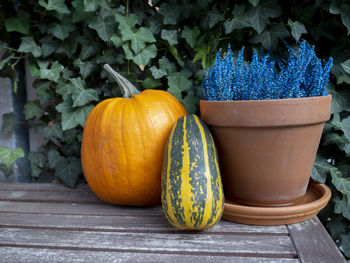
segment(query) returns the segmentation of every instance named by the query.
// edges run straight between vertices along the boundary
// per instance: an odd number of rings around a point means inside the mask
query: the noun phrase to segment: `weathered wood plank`
[[[67,204],[55,203],[49,204],[45,203],[15,202],[0,201],[0,213],[14,213],[15,215],[19,213],[31,214],[69,215],[100,216],[107,218],[110,216],[141,216],[141,219],[146,216],[162,216],[164,221],[163,212],[161,206],[149,207],[132,207],[116,206],[105,204],[73,204]],[[277,226],[253,226],[238,224],[226,221],[221,221],[220,224],[229,229],[232,228],[234,232],[264,233],[288,234],[288,231],[285,225]],[[17,215],[18,219],[26,216],[23,215]],[[37,218],[41,218],[43,215],[37,216]],[[14,221],[6,220],[9,222],[16,222]],[[112,220],[116,220],[112,217]]]
[[[114,263],[125,262],[152,262],[156,263],[171,262],[177,262],[188,263],[199,262],[204,263],[215,262],[219,263],[224,262],[247,263],[296,263],[300,261],[298,259],[286,258],[243,257],[235,256],[222,256],[200,255],[159,254],[153,253],[130,253],[94,251],[76,250],[56,250],[40,248],[30,248],[8,247],[0,247],[0,252],[1,258],[4,262],[33,263],[42,263],[53,262],[57,263],[78,262],[88,263],[91,262],[110,262]]]
[[[148,215],[140,216],[134,216],[130,215],[126,216],[103,216],[81,215],[71,215],[33,214],[23,213],[19,215],[18,213],[0,213],[0,227],[38,228],[63,229],[76,230],[109,231],[121,231],[128,232],[151,231],[155,233],[164,232],[181,232],[170,225],[162,214],[149,216]],[[225,221],[221,221],[214,227],[204,232],[205,233],[218,234],[230,234],[228,233],[259,235],[288,235],[288,232],[285,226],[274,227],[272,226],[252,226],[237,224]]]
[[[311,219],[300,223],[288,225],[288,228],[292,239],[301,261],[307,263],[318,263],[323,262],[342,263],[346,262],[340,251],[339,251],[334,242],[326,231],[317,217]]]
[[[91,191],[88,185],[86,184],[79,184],[73,189],[69,188],[66,186],[62,184],[46,183],[0,183],[0,190],[5,191],[62,191],[66,192],[67,191],[71,192],[82,191]]]
[[[30,202],[22,202],[0,201],[0,212],[30,213],[41,214],[56,214],[79,215],[98,215],[102,216],[109,215],[159,215],[163,214],[160,206],[146,207],[132,207],[112,205],[105,203],[98,204],[64,203],[52,203]]]
[[[68,192],[56,191],[58,192],[52,191],[6,191],[0,190],[0,201],[10,201],[31,202],[54,203],[91,203],[100,204],[105,203],[92,193],[91,191],[76,191],[78,192],[72,191]]]
[[[49,248],[84,249],[94,251],[137,252],[155,252],[189,254],[193,254],[198,253],[210,255],[230,255],[235,256],[245,254],[254,257],[254,255],[270,257],[282,257],[293,258],[297,256],[289,236],[279,236],[213,235],[202,233],[138,233],[116,232],[81,231],[33,229],[7,228],[0,228],[0,244],[8,246],[19,245],[43,246]]]

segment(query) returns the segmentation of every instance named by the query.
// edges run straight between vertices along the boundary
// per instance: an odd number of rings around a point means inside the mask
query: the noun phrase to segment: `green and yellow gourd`
[[[215,225],[220,219],[223,211],[224,201],[224,196],[218,161],[217,153],[213,139],[205,123],[196,115],[187,115],[178,119],[170,133],[165,150],[164,155],[162,178],[162,202],[163,210],[168,221],[177,228],[185,230],[205,230]]]

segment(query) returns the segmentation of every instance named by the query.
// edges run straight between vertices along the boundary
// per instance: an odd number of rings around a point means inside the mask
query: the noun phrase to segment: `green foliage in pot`
[[[247,50],[263,48],[278,56],[284,47],[283,39],[291,45],[302,38],[317,46],[317,54],[321,57],[333,56],[334,60],[328,91],[333,97],[332,119],[327,124],[312,176],[316,180],[324,182],[332,188],[333,198],[323,213],[324,222],[335,240],[342,248],[345,254],[350,258],[350,237],[349,233],[350,211],[350,69],[350,4],[344,0],[280,1],[275,0],[215,1],[208,0],[186,1],[153,0],[151,5],[146,1],[48,0],[33,1],[3,0],[0,4],[0,34],[1,48],[5,48],[0,65],[0,75],[17,81],[18,75],[13,68],[26,59],[31,73],[39,78],[33,84],[37,98],[27,103],[24,112],[28,125],[32,127],[46,139],[46,143],[29,155],[32,171],[31,176],[38,179],[42,173],[50,173],[72,188],[81,177],[80,148],[82,130],[86,117],[94,105],[102,99],[121,95],[117,87],[102,69],[103,64],[110,64],[140,89],[157,88],[167,90],[178,98],[192,114],[198,110],[198,102],[203,96],[200,86],[209,66],[214,62],[216,49],[227,48],[229,42],[234,51],[245,45]],[[17,122],[10,113],[3,117],[2,136],[11,133]]]

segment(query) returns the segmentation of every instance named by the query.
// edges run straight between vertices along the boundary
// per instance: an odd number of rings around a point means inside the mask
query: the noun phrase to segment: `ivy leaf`
[[[338,1],[337,0],[333,0],[329,8],[329,12],[332,14],[340,14],[340,8],[338,4]]]
[[[95,14],[92,12],[90,12],[84,11],[84,0],[74,0],[71,2],[74,9],[74,11],[72,15],[72,20],[74,23],[77,22],[86,21],[90,21],[95,18]]]
[[[342,129],[346,138],[350,141],[350,116],[347,116],[349,117],[343,119],[341,123],[342,123]]]
[[[90,42],[84,43],[86,42],[82,43],[82,47],[81,52],[79,57],[81,60],[85,60],[94,55],[97,53],[97,50],[95,46],[92,42]]]
[[[74,109],[75,110],[70,112],[64,113],[62,115],[62,130],[64,131],[78,126],[79,125],[84,128],[85,121],[93,107],[92,105],[88,105],[86,106],[85,106]]]
[[[183,101],[182,96],[182,92],[191,88],[192,84],[192,83],[183,73],[177,72],[179,73],[174,73],[168,76],[167,77],[168,81],[168,85],[169,87],[167,91],[176,97],[180,102]]]
[[[52,125],[47,125],[43,130],[43,134],[44,138],[48,139],[53,138],[61,139],[63,135],[62,129],[60,124],[59,123],[55,123]]]
[[[74,59],[72,58],[76,57],[75,52],[77,51],[78,47],[78,42],[74,35],[70,35],[65,41],[58,41],[56,42],[58,45],[55,51],[55,53],[59,54],[63,54],[69,58]],[[93,47],[94,49],[96,48],[94,47]]]
[[[256,33],[254,35],[250,40],[249,42],[254,43],[261,43],[265,49],[271,49],[277,45],[278,41],[278,39],[282,39],[289,36],[290,33],[288,31],[283,24],[284,23],[280,23],[275,25],[271,26],[269,30],[264,30],[264,32],[260,34]]]
[[[13,112],[9,113],[7,113],[2,115],[2,121],[1,134],[2,136],[6,136],[12,133],[14,130],[16,122],[16,119]]]
[[[32,37],[28,36],[29,37],[22,37],[21,40],[21,44],[18,49],[19,52],[31,53],[34,57],[40,57],[42,53],[41,48],[37,45]]]
[[[311,178],[318,182],[323,183],[325,183],[328,173],[333,169],[336,169],[330,164],[329,164],[325,158],[318,154],[316,157],[312,170],[311,174]]]
[[[57,38],[61,40],[65,40],[69,35],[69,34],[75,30],[75,25],[68,20],[66,20],[61,24],[55,23],[51,23],[48,27],[47,31],[48,33],[53,35]]]
[[[348,36],[350,33],[350,5],[348,4],[344,4],[343,6],[342,4],[341,11],[341,17],[343,25],[347,28],[348,32]]]
[[[342,214],[343,216],[349,220],[350,220],[350,204],[346,199],[344,196],[341,200],[338,196],[333,199],[333,200],[335,204],[334,212],[338,214]]]
[[[89,27],[97,31],[98,34],[101,39],[106,42],[110,40],[115,30],[115,22],[113,18],[113,17],[110,16],[103,20],[99,17],[97,17],[89,23]]]
[[[27,34],[28,34],[30,29],[29,24],[29,20],[30,16],[29,13],[19,10],[17,16],[17,18],[12,17],[5,20],[5,26],[7,31],[10,32],[18,32],[26,35]]]
[[[50,89],[51,82],[46,80],[36,79],[33,84],[36,94],[38,97],[41,105],[45,104],[46,103],[51,99],[54,98],[54,94],[53,93]]]
[[[191,114],[195,114],[197,112],[199,104],[199,98],[196,96],[190,95],[188,95],[184,98],[183,103],[187,111]]]
[[[256,6],[255,6],[248,11],[246,15],[248,21],[250,21],[250,25],[260,34],[263,31],[267,24],[269,18],[274,18],[278,17],[281,13],[281,7],[277,4],[275,0],[267,0],[262,2],[261,2]]]
[[[3,58],[5,57],[1,58],[0,66],[0,70],[2,70],[7,64],[8,66],[8,64],[11,60],[12,58],[13,60],[13,56],[11,55],[9,56],[5,58]]]
[[[85,89],[85,81],[79,77],[77,78],[70,79],[71,84],[72,82],[73,88],[72,98],[73,100],[73,107],[83,106],[84,105],[91,101],[98,101],[98,96],[96,90],[92,89]]]
[[[138,22],[138,18],[135,14],[131,13],[127,16],[124,16],[118,13],[115,16],[115,21],[119,23],[118,29],[122,29],[126,27],[130,28],[130,29],[134,27]]]
[[[174,63],[170,62],[168,58],[164,56],[160,59],[159,58],[158,64],[159,62],[159,68],[165,71],[169,74],[173,73],[177,71],[176,66]]]
[[[55,165],[55,177],[71,188],[74,188],[78,180],[80,175],[82,172],[81,164],[79,159],[75,157],[72,157],[67,159],[62,157],[59,160]]]
[[[179,54],[179,53],[176,47],[174,46],[169,45],[168,48],[168,49],[172,55],[176,60],[178,64],[182,67],[186,66],[185,65],[184,62]]]
[[[6,147],[0,147],[0,159],[3,165],[7,166],[5,167],[9,167],[19,158],[21,158],[25,156],[24,152],[22,148],[17,148],[13,150],[10,149]]]
[[[176,73],[174,73],[168,76],[167,75],[168,83],[169,87],[175,87],[181,91],[189,90],[188,89],[192,87],[192,82],[188,79],[184,73],[180,72]]]
[[[121,46],[122,46],[123,42],[123,41],[121,37],[121,36],[114,34],[113,34],[110,40],[111,40],[115,47],[117,48]]]
[[[150,71],[151,71],[154,78],[157,79],[162,78],[162,77],[167,75],[167,72],[166,71],[162,69],[158,69],[154,66],[153,65],[150,69]]]
[[[131,52],[130,43],[124,43],[122,47],[124,51],[125,57],[128,61],[129,60],[133,59],[134,55],[132,51]]]
[[[157,49],[155,45],[153,44],[151,45],[149,45],[140,52],[133,57],[132,59],[135,64],[140,65],[147,65],[150,60],[151,59],[156,57],[157,55]]]
[[[137,53],[146,47],[146,43],[152,43],[156,41],[153,35],[149,29],[144,27],[140,27],[142,28],[138,28],[135,32],[128,28],[124,28],[121,32],[122,32],[122,37],[123,41],[131,40],[131,47],[134,52]]]
[[[258,4],[260,0],[249,0],[249,1],[253,6],[257,6],[257,4]]]
[[[47,160],[47,159],[46,155],[42,152],[31,152],[28,154],[28,158],[33,166],[33,164],[41,168],[43,168],[44,167]]]
[[[344,253],[346,257],[350,258],[350,236],[348,232],[346,235],[342,235],[340,236],[341,238],[341,243]]]
[[[209,28],[211,28],[219,22],[224,21],[225,17],[223,13],[219,12],[218,9],[214,8],[214,9],[209,11],[208,16],[208,22]]]
[[[1,163],[0,164],[0,170],[4,175],[5,177],[9,177],[13,175],[13,168],[11,166],[9,167]]]
[[[40,78],[43,79],[47,79],[53,81],[57,83],[60,77],[60,73],[64,70],[64,66],[59,63],[60,62],[54,61],[56,62],[52,63],[50,69],[46,68],[41,68],[40,71]]]
[[[341,63],[342,68],[343,68],[346,73],[350,74],[350,59],[346,60],[345,62]]]
[[[55,150],[51,150],[48,152],[48,156],[49,168],[55,168],[57,164],[61,159],[62,157],[63,159],[65,158],[59,155],[61,154],[57,153],[59,152]]]
[[[34,118],[41,116],[44,112],[44,111],[40,104],[38,100],[34,100],[36,101],[31,101],[27,102],[25,106],[24,107],[24,111],[23,111],[25,115],[25,119],[29,119]]]
[[[325,138],[323,144],[325,146],[335,144],[342,150],[346,153],[346,155],[350,157],[350,143],[348,139],[343,135],[341,136],[336,133],[327,133],[326,135],[325,133]]]
[[[333,216],[330,221],[328,221],[326,225],[329,230],[332,237],[333,238],[335,238],[341,235],[342,234],[346,233],[347,229],[347,225],[344,221],[342,217],[343,216]],[[334,201],[334,200],[335,199],[331,200]]]
[[[167,40],[170,45],[176,45],[178,42],[178,31],[176,30],[169,30],[163,29],[161,32],[161,38],[165,40]]]
[[[148,77],[142,82],[142,86],[146,89],[152,89],[162,86],[162,83],[158,80],[156,80],[150,77]]]
[[[198,27],[196,26],[192,28],[185,26],[182,32],[181,33],[181,38],[185,39],[185,40],[193,49],[196,44],[198,39],[198,38],[200,35],[200,31]]]
[[[152,17],[148,17],[145,19],[145,23],[146,27],[150,29],[151,32],[155,35],[157,35],[161,30],[163,25],[162,20],[160,16],[154,16]]]
[[[332,113],[339,113],[346,110],[346,111],[350,111],[350,90],[346,90],[336,91],[334,87],[331,84],[327,92],[331,95],[332,95]]]
[[[63,131],[77,127],[79,124],[81,127],[85,127],[84,126],[86,119],[93,107],[92,105],[87,105],[80,107],[73,108],[72,105],[73,103],[71,99],[68,99],[56,106],[56,110],[61,113],[62,113],[62,123],[61,123]]]
[[[340,115],[338,113],[335,113],[334,112],[333,117],[330,123],[332,123],[330,124],[334,126],[333,127],[337,129],[342,131],[343,129],[342,124],[340,119]]]
[[[39,0],[39,5],[43,6],[43,7],[49,11],[57,11],[58,13],[67,14],[71,12],[69,10],[65,3],[65,0],[48,0],[47,4],[46,1],[42,0]]]
[[[72,96],[69,95],[72,93],[70,89],[70,86],[67,84],[62,80],[60,80],[57,85],[55,90],[57,94],[61,95],[64,101],[65,101]]]
[[[162,16],[163,14],[163,23],[166,25],[176,25],[181,11],[178,5],[165,3],[162,3],[159,8],[159,11],[158,11]]]
[[[300,41],[299,40],[302,34],[306,34],[307,32],[307,31],[304,25],[301,23],[297,21],[293,22],[293,21],[289,19],[288,22],[288,24],[291,28],[292,35],[296,41]]]
[[[40,40],[42,52],[42,56],[44,57],[48,57],[49,56],[55,52],[58,46],[56,41],[51,38],[53,37],[49,36],[48,36],[41,39]]]
[[[84,11],[87,12],[94,12],[98,9],[99,5],[99,1],[101,0],[84,0]]]
[[[230,20],[227,20],[224,24],[225,29],[225,33],[228,34],[232,32],[233,30],[245,28],[250,26],[250,24],[248,20],[247,19],[245,12],[245,6],[243,5],[235,5],[233,12],[234,17]]]
[[[73,63],[74,63],[74,66],[79,68],[80,72],[80,75],[85,79],[89,76],[94,69],[95,69],[96,65],[94,62],[94,61],[83,61],[79,59],[75,59]]]
[[[179,102],[183,102],[183,100],[181,92],[177,87],[170,87],[167,89],[167,93],[168,92],[174,96]]]
[[[203,47],[195,50],[198,52],[196,53],[193,59],[193,62],[200,60],[201,60],[202,67],[205,68],[207,67],[207,59],[210,51],[208,47]]]
[[[337,189],[339,191],[344,195],[350,196],[350,178],[344,178],[342,177],[342,173],[338,170],[333,169],[332,171],[331,169],[332,182]]]

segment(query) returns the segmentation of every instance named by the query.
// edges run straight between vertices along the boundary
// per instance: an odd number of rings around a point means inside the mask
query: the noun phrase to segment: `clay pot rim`
[[[208,125],[222,127],[272,127],[295,126],[316,124],[323,123],[330,119],[332,97],[330,94],[325,96],[270,100],[229,101],[212,101],[200,100],[200,110],[202,118]]]
[[[309,103],[310,101],[324,99],[329,100],[327,99],[332,98],[332,95],[328,94],[324,96],[315,96],[309,97],[293,98],[275,99],[255,100],[242,100],[222,101],[213,101],[201,99],[200,103],[221,104],[233,104],[231,103],[238,104],[299,104],[304,102],[305,103]]]

